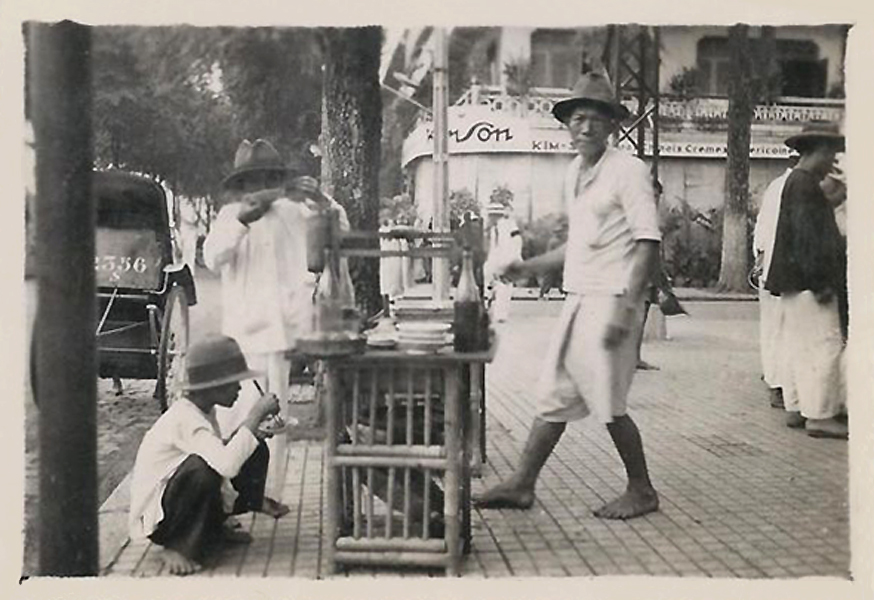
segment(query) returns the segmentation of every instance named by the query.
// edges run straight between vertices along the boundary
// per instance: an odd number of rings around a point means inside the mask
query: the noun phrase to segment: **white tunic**
[[[257,448],[258,441],[248,428],[242,428],[225,444],[219,435],[214,410],[207,415],[187,399],[183,398],[172,404],[145,435],[138,451],[131,479],[130,494],[129,530],[132,538],[141,538],[151,534],[164,517],[161,500],[169,480],[186,458],[191,455],[199,456],[224,478],[222,491],[225,510],[230,513],[237,495],[229,481],[236,476],[245,462]]]
[[[569,221],[569,230],[564,263],[564,287],[568,292],[580,294],[623,294],[631,280],[632,258],[636,240],[661,240],[656,203],[649,170],[645,163],[635,157],[609,146],[598,162],[586,172],[581,173],[582,158],[578,156],[569,166],[565,181],[564,198]]]
[[[246,354],[279,352],[294,348],[297,339],[310,325],[315,276],[307,270],[306,253],[306,221],[313,211],[302,203],[280,197],[261,218],[245,226],[237,218],[241,204],[234,201],[222,207],[204,244],[204,259],[209,269],[220,273],[222,282],[222,332],[236,340]],[[340,211],[340,227],[345,230],[349,228],[345,210],[332,200],[333,206]]]
[[[775,238],[783,188],[787,178],[792,169],[787,169],[782,175],[771,182],[764,192],[761,206],[755,224],[753,241],[754,251],[763,253],[761,284],[763,288],[768,275]]]

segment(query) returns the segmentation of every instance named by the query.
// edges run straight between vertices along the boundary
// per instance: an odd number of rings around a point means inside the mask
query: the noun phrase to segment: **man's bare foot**
[[[831,419],[807,419],[805,426],[808,436],[816,438],[848,439],[848,428],[847,424],[841,423],[832,417]]]
[[[264,514],[271,516],[277,519],[284,516],[290,512],[290,508],[286,505],[265,496],[260,511]]]
[[[771,388],[769,395],[769,402],[771,407],[780,409],[785,408],[783,397],[781,388]]]
[[[491,488],[480,495],[473,497],[473,505],[478,508],[487,509],[493,509],[504,508],[525,510],[531,508],[534,502],[535,496],[533,490],[521,489],[516,486],[511,482],[503,482]]]
[[[636,367],[637,370],[659,370],[661,369],[657,366],[640,359],[637,364]]]
[[[234,528],[232,525],[225,523],[222,528],[222,541],[229,544],[247,544],[252,542],[253,538],[249,533],[239,528]]]
[[[658,510],[659,504],[658,496],[654,489],[650,488],[647,490],[636,490],[629,487],[624,494],[594,511],[594,515],[600,518],[611,519],[628,519],[640,516]]]
[[[166,573],[183,576],[192,574],[201,570],[202,566],[196,562],[175,551],[168,548],[163,548],[161,556]]]

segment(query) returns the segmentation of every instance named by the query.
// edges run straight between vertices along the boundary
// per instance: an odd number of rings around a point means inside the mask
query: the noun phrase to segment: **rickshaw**
[[[185,362],[189,339],[189,307],[196,303],[194,280],[188,265],[177,260],[164,189],[156,182],[144,176],[118,170],[94,171],[93,186],[96,207],[95,272],[97,291],[97,330],[98,376],[102,378],[125,379],[157,379],[154,394],[163,412],[171,404],[174,390],[178,390],[185,374]]]

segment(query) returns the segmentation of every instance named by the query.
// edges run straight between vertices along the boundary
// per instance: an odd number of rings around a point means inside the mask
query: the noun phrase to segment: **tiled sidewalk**
[[[754,303],[689,303],[691,317],[670,321],[671,340],[644,345],[644,358],[660,367],[660,371],[638,372],[630,397],[631,412],[641,429],[653,480],[662,497],[660,512],[627,522],[603,521],[592,516],[591,510],[620,492],[625,482],[621,464],[604,427],[589,420],[571,425],[545,468],[538,487],[538,500],[532,511],[475,511],[473,515],[473,549],[464,566],[464,575],[478,577],[647,574],[654,575],[761,578],[813,575],[848,577],[847,444],[841,441],[812,439],[782,425],[783,412],[767,407],[767,394],[759,379]],[[229,548],[208,565],[207,575],[322,577],[320,534],[322,458],[321,445],[303,441],[292,446],[284,500],[292,506],[291,515],[277,521],[249,515],[244,522],[256,539],[251,545]],[[474,481],[474,492],[507,476],[516,463],[534,412],[530,398],[522,390],[531,390],[559,303],[514,303],[514,319],[502,333],[499,354],[488,370],[488,460],[481,480]],[[160,562],[147,543],[127,543],[106,573],[110,575],[160,576]],[[426,572],[380,570],[378,576],[421,575]],[[374,571],[356,569],[344,575],[371,577]]]

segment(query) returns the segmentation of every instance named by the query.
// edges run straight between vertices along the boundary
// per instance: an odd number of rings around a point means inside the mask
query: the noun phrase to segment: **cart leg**
[[[325,435],[323,464],[325,485],[324,527],[323,534],[324,571],[326,575],[333,575],[336,571],[335,551],[338,528],[338,521],[340,514],[340,485],[338,469],[334,464],[334,458],[338,441],[339,426],[338,421],[338,408],[336,371],[328,366],[324,381],[326,430]]]
[[[460,367],[450,367],[445,370],[446,382],[445,389],[446,393],[445,438],[448,465],[445,477],[445,501],[444,505],[445,539],[449,557],[446,570],[448,576],[457,576],[460,572],[461,549],[460,544],[459,500],[460,492],[462,486],[460,468],[463,455],[462,440],[459,435],[459,431],[461,423],[459,391],[460,385]]]

